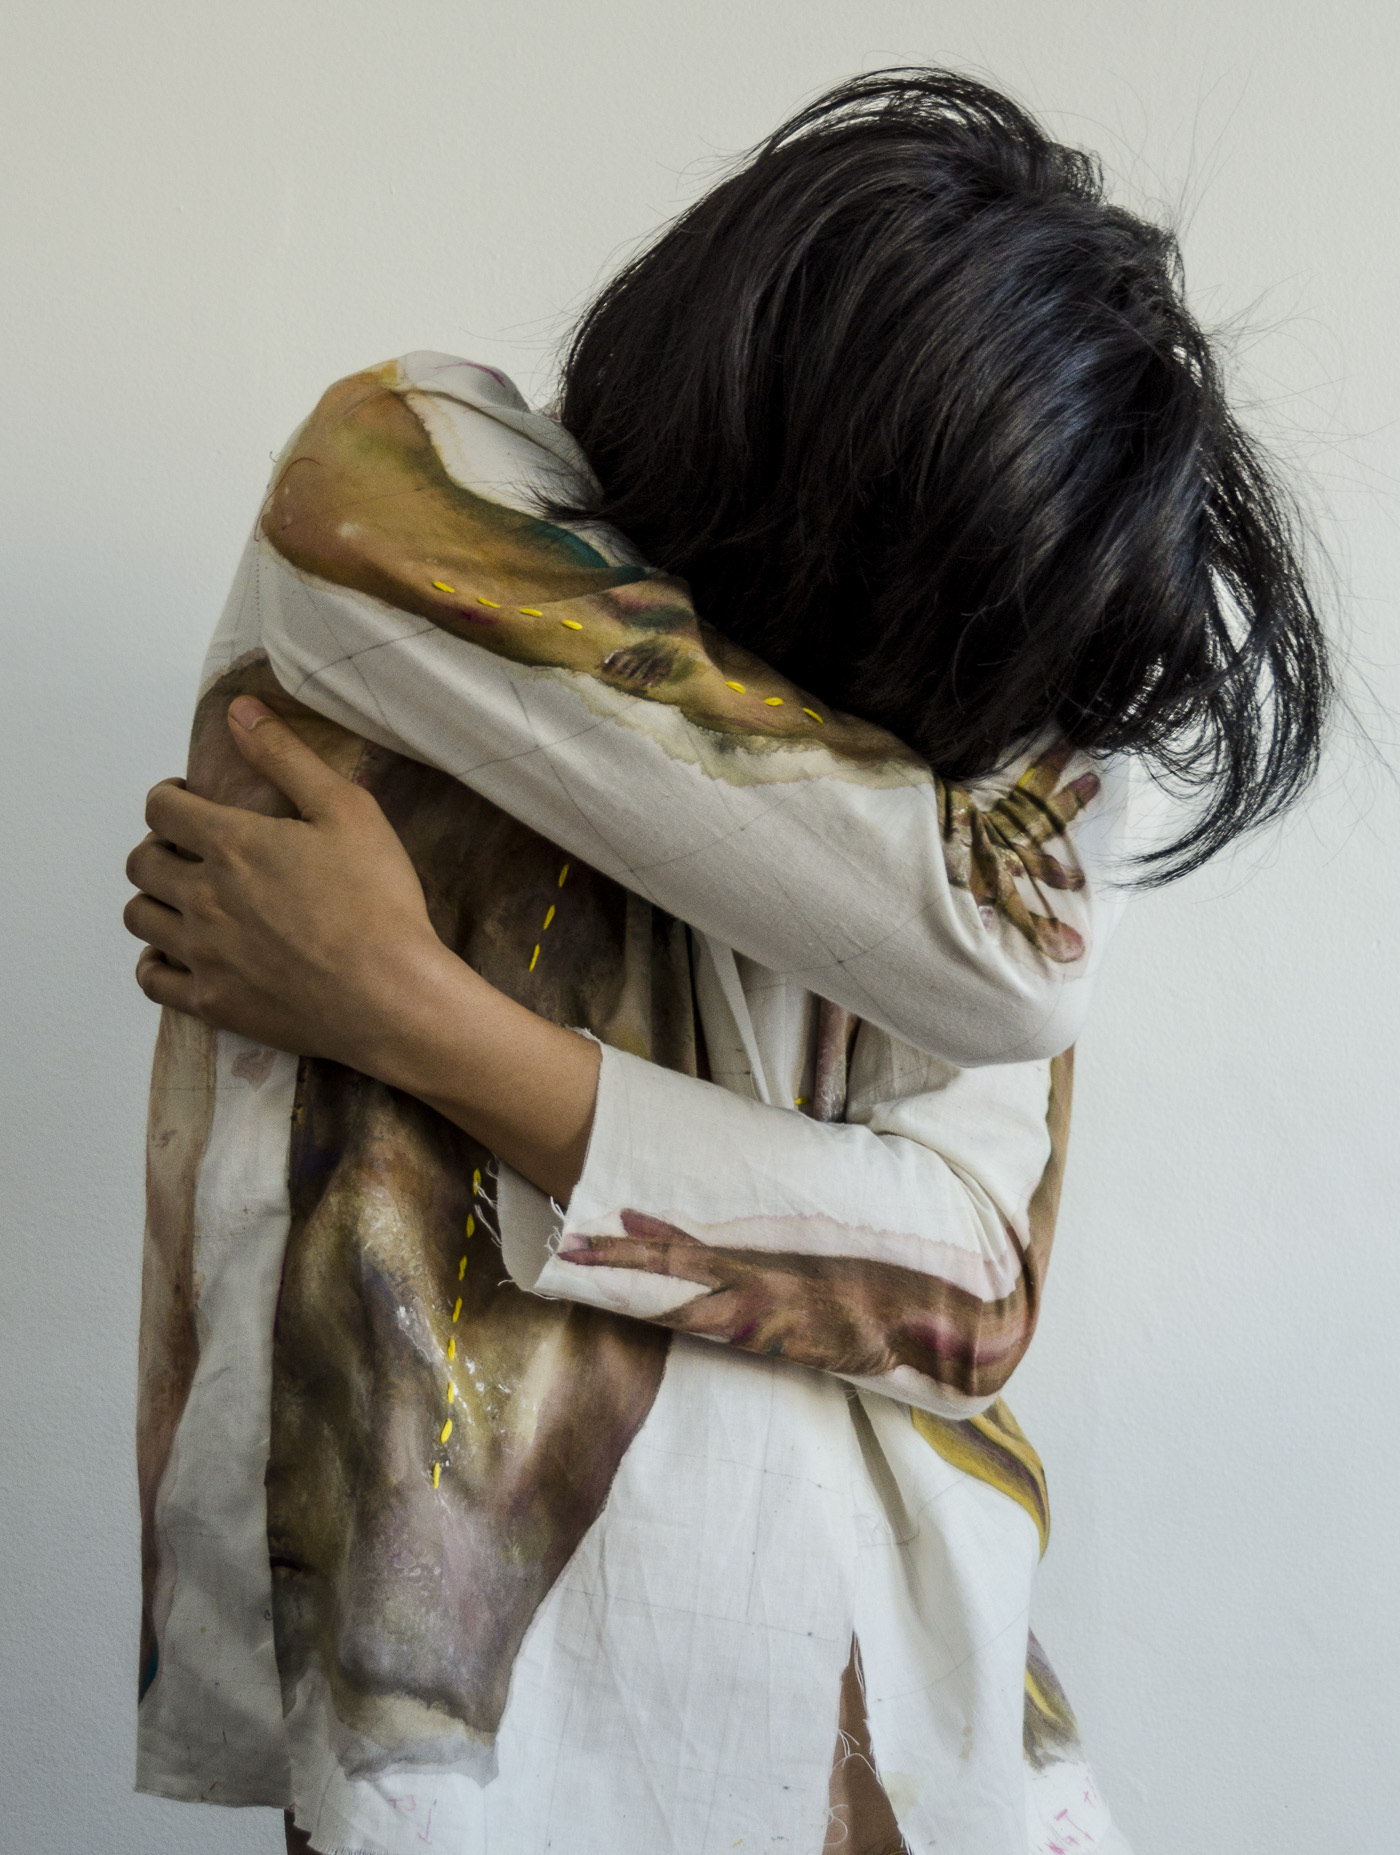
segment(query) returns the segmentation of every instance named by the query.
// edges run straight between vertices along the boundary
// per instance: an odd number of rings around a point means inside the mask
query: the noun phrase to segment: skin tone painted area
[[[528,1011],[488,984],[437,938],[409,858],[373,796],[333,770],[263,703],[244,695],[229,707],[229,733],[250,769],[296,807],[295,817],[272,818],[196,796],[175,778],[155,786],[147,801],[148,836],[132,851],[126,873],[139,890],[123,915],[129,931],[145,943],[136,976],[148,998],[273,1048],[330,1058],[414,1096],[475,1137],[536,1185],[565,1203],[581,1170],[591,1123],[599,1058],[595,1044]]]

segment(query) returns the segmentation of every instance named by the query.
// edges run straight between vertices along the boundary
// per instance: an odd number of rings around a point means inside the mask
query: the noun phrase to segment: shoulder
[[[322,435],[348,420],[395,423],[395,409],[409,412],[423,433],[413,442],[431,444],[447,473],[467,489],[532,513],[542,500],[575,501],[587,498],[594,481],[581,448],[556,419],[532,408],[511,379],[498,368],[437,351],[415,351],[354,373],[327,389],[300,435]]]
[[[639,568],[645,565],[630,544],[613,530],[586,522],[558,522],[542,514],[553,506],[586,506],[597,488],[580,446],[554,417],[532,409],[510,378],[497,368],[434,351],[418,351],[362,369],[329,386],[277,462],[269,508],[293,492],[302,516],[318,511],[342,515],[348,499],[383,502],[385,489],[412,483],[457,502],[465,495],[480,518],[492,507],[546,528],[552,543],[564,543],[595,564]]]

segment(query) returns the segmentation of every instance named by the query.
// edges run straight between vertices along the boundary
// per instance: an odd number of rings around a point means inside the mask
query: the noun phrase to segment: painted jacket
[[[548,522],[538,510],[587,480],[577,447],[492,370],[422,353],[340,383],[282,457],[211,649],[190,745],[190,786],[229,803],[279,810],[226,740],[226,702],[248,689],[288,717],[327,761],[372,790],[412,855],[439,935],[511,997],[602,1042],[598,1104],[585,1168],[565,1212],[422,1104],[335,1064],[289,1056],[166,1013],[153,1075],[139,1433],[145,1581],[138,1783],[168,1796],[290,1807],[320,1851],[813,1855],[1048,1855],[1124,1848],[1092,1783],[1066,1700],[1025,1627],[1030,1580],[1049,1525],[1040,1462],[998,1396],[1032,1336],[1060,1196],[1073,1044],[1110,921],[1125,776],[1050,740],[966,790],[944,783],[891,737],[793,687],[696,617],[683,585],[649,570],[615,533]]]

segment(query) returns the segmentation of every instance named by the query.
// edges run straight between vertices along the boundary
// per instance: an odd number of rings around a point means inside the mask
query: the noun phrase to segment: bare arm
[[[373,797],[330,769],[259,701],[243,696],[232,705],[229,730],[248,763],[295,802],[298,818],[269,818],[197,797],[173,779],[152,789],[146,813],[152,830],[127,861],[129,879],[142,891],[126,906],[125,925],[145,942],[136,977],[149,998],[277,1048],[336,1060],[416,1096],[485,1143],[532,1183],[566,1203],[582,1167],[594,1108],[599,1058],[596,1044],[531,1012],[498,992],[445,946],[433,930],[413,866]]]

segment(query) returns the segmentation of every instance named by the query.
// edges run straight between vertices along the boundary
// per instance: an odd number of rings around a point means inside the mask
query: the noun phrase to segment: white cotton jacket
[[[885,735],[789,684],[697,620],[680,585],[648,571],[617,536],[547,522],[541,500],[579,490],[584,466],[569,438],[494,373],[446,356],[415,355],[335,387],[283,455],[209,656],[190,764],[195,789],[254,805],[220,731],[230,695],[249,688],[285,712],[330,762],[374,791],[416,863],[439,934],[504,990],[604,1046],[585,1169],[565,1211],[429,1111],[367,1079],[167,1019],[153,1092],[141,1422],[146,1584],[140,1783],[168,1795],[283,1804],[324,1850],[684,1855],[738,1847],[819,1852],[862,1829],[844,1772],[855,1734],[879,1774],[878,1804],[913,1855],[1120,1849],[1054,1677],[1026,1640],[1028,1584],[1049,1524],[1038,1461],[999,1398],[1034,1329],[1062,1178],[1073,1043],[1117,907],[1128,775],[1045,740],[975,787],[951,788]]]

